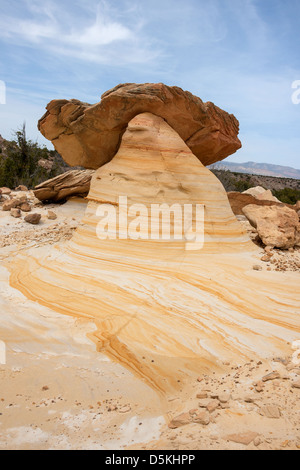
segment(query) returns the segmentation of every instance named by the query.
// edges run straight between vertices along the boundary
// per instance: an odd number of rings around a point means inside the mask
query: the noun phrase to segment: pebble
[[[266,382],[272,380],[278,379],[281,378],[280,374],[276,371],[274,371],[266,375],[262,378],[262,382]]]
[[[260,414],[268,418],[273,419],[279,419],[281,415],[281,413],[279,407],[275,405],[265,405],[260,408]]]
[[[258,437],[258,433],[257,432],[247,431],[249,432],[235,434],[229,435],[225,437],[225,439],[233,442],[245,445],[249,445],[254,439]]]

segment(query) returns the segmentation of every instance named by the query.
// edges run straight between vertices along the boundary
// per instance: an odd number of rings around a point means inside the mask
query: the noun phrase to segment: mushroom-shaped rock
[[[52,100],[46,107],[47,111],[43,117],[39,120],[38,127],[40,131],[47,139],[51,140],[55,148],[69,165],[95,169],[110,161],[118,150],[122,136],[132,118],[141,113],[148,112],[161,117],[175,130],[191,150],[204,165],[208,165],[223,159],[235,152],[242,146],[237,136],[239,131],[239,123],[234,116],[222,110],[210,102],[205,103],[198,97],[175,86],[171,87],[161,83],[129,84],[119,85],[103,94],[100,102],[92,105],[74,99],[68,100]]]

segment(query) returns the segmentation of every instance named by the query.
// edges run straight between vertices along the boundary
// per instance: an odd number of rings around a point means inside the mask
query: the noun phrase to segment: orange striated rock
[[[249,221],[252,226],[256,228],[259,236],[265,245],[279,248],[286,249],[296,246],[300,246],[300,225],[298,215],[294,210],[287,207],[284,204],[277,206],[264,207],[251,204],[244,207],[242,211]]]
[[[34,192],[35,196],[41,201],[50,201],[56,202],[64,200],[74,196],[80,196],[84,197],[88,194],[90,187],[90,182],[94,172],[93,170],[71,170],[69,171],[57,176],[42,183],[35,187]]]
[[[293,206],[274,201],[268,200],[259,199],[250,194],[232,191],[227,193],[228,198],[231,206],[231,208],[235,215],[243,215],[243,208],[248,205],[253,204],[251,205],[264,206],[278,206],[280,207],[285,206],[293,209]]]
[[[150,112],[163,118],[174,129],[203,164],[208,165],[223,159],[240,149],[241,144],[237,136],[239,131],[239,123],[235,117],[222,110],[210,102],[205,103],[199,98],[190,93],[175,86],[171,87],[160,83],[155,84],[147,83],[145,84],[121,84],[103,94],[100,102],[92,105],[74,99],[68,100],[53,100],[46,106],[47,112],[39,121],[38,128],[47,139],[51,140],[56,149],[69,165],[95,169],[111,160],[117,151],[123,134],[129,121],[138,114],[145,112]]]
[[[125,367],[159,393],[167,393],[211,372],[220,370],[220,363],[289,355],[291,342],[300,334],[298,280],[290,276],[282,291],[282,281],[264,270],[257,272],[252,269],[254,257],[258,259],[260,254],[232,213],[224,188],[219,181],[194,155],[177,133],[161,118],[149,113],[144,113],[131,120],[123,136],[119,150],[111,161],[97,170],[92,179],[85,216],[71,239],[50,249],[42,246],[33,253],[21,251],[7,266],[11,273],[10,284],[29,298],[58,312],[93,321],[97,328],[88,336],[94,340],[98,351]],[[204,203],[204,245],[187,247],[186,239],[162,238],[162,221],[158,227],[159,216],[152,213],[151,204],[172,206]],[[126,215],[130,232],[138,226],[138,237],[123,237]],[[159,229],[160,239],[151,238],[152,221]],[[180,228],[180,220],[170,217],[171,229]],[[112,237],[99,236],[98,223]],[[119,197],[127,196],[128,205],[121,204]],[[217,400],[208,408],[213,409]],[[210,396],[205,407],[212,401]],[[198,415],[198,421],[205,417]]]

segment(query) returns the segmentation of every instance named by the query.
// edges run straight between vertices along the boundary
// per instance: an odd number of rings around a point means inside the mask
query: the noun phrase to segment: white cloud
[[[53,54],[57,54],[97,63],[113,63],[117,56],[119,63],[141,63],[154,59],[160,52],[154,51],[148,40],[144,41],[139,35],[142,23],[136,20],[132,25],[123,23],[115,18],[115,13],[104,0],[94,7],[93,13],[85,8],[76,13],[65,10],[62,5],[60,9],[57,3],[48,2],[40,5],[34,2],[29,6],[30,16],[24,19],[6,15],[2,15],[0,19],[0,36],[13,44],[30,46]]]

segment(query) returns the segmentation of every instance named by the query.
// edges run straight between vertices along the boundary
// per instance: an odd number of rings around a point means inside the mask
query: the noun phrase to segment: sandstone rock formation
[[[248,193],[241,193],[236,191],[232,191],[227,193],[228,198],[232,209],[235,215],[243,215],[243,208],[248,205],[253,204],[259,206],[282,206],[283,203],[270,200],[259,199]],[[292,208],[294,207],[286,204],[284,205],[288,207]]]
[[[86,168],[96,169],[113,158],[118,149],[123,134],[129,121],[138,114],[145,112],[149,112],[164,118],[169,125],[175,130],[204,165],[208,165],[223,159],[237,150],[242,146],[238,138],[239,124],[235,117],[222,110],[210,102],[203,103],[201,99],[177,87],[170,87],[161,83],[155,84],[148,83],[144,84],[125,84],[119,85],[103,94],[100,102],[92,105],[76,100],[53,100],[46,106],[47,112],[39,121],[38,128],[47,139],[51,140],[56,149],[70,166],[82,166]]]
[[[256,228],[259,236],[265,245],[280,248],[287,249],[296,246],[300,246],[300,225],[297,213],[293,210],[283,205],[277,206],[264,207],[251,204],[243,208],[243,212],[248,219],[252,226]]]
[[[250,188],[242,193],[243,194],[247,194],[252,196],[259,200],[263,200],[270,201],[279,202],[280,204],[280,201],[274,196],[273,195],[271,190],[267,190],[264,188],[260,186],[255,186],[257,187]]]
[[[177,133],[164,119],[150,113],[141,113],[129,122],[118,151],[111,161],[97,170],[92,179],[85,216],[73,237],[68,243],[47,251],[40,247],[33,252],[20,252],[7,267],[11,272],[10,284],[28,297],[59,312],[95,322],[96,330],[90,333],[99,351],[128,369],[158,392],[165,392],[179,387],[191,377],[221,369],[223,361],[241,362],[287,351],[287,341],[292,341],[300,331],[296,305],[299,300],[297,283],[290,281],[283,293],[278,283],[265,272],[253,272],[253,258],[257,253],[257,248],[250,240],[232,213],[224,188],[214,175],[201,163]],[[164,239],[158,216],[152,218],[151,204],[167,205],[204,204],[204,246],[187,249],[186,237]],[[159,229],[159,239],[148,237],[152,221]],[[105,219],[106,236],[99,236],[98,226]],[[127,197],[127,207],[120,203],[119,196]],[[171,224],[174,232],[179,225],[175,218]]]
[[[90,170],[71,170],[42,183],[35,187],[34,192],[35,196],[41,201],[52,201],[56,202],[61,201],[73,196],[85,196],[88,194],[90,187],[90,182],[94,171]]]

